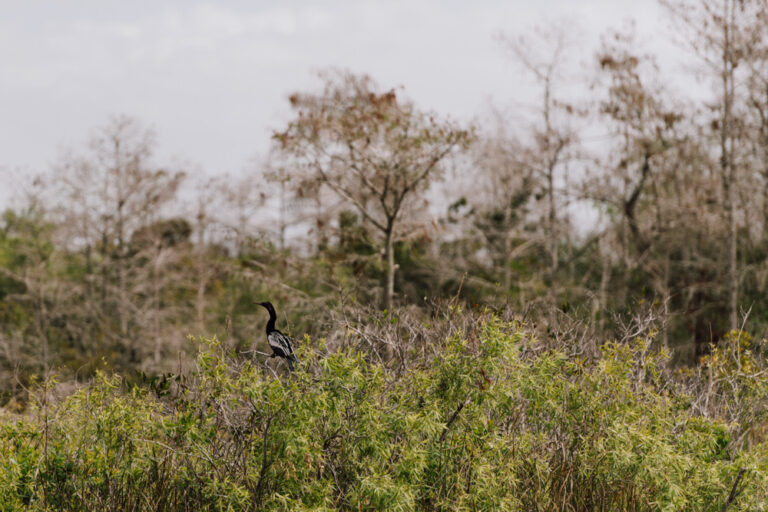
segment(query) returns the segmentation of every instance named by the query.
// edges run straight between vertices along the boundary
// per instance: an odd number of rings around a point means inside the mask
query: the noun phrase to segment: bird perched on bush
[[[293,344],[292,339],[275,328],[276,318],[276,313],[273,305],[269,302],[259,302],[258,304],[266,309],[269,314],[269,320],[266,326],[266,332],[269,345],[273,352],[270,357],[278,356],[286,360],[290,369],[293,369],[293,364],[297,359],[294,354]]]

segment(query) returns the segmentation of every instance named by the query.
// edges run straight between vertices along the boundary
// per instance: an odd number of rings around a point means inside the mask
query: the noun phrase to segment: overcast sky
[[[114,114],[127,114],[154,128],[158,136],[158,161],[184,163],[208,173],[240,172],[254,155],[267,152],[271,129],[280,128],[288,117],[286,96],[292,91],[313,89],[318,84],[313,72],[332,66],[368,73],[385,87],[402,85],[417,105],[464,120],[485,112],[490,98],[501,104],[526,98],[519,72],[494,37],[501,31],[514,36],[549,20],[563,20],[575,27],[582,38],[572,53],[574,59],[589,60],[602,32],[630,18],[637,19],[639,35],[652,45],[662,45],[653,35],[666,32],[656,0],[488,0],[482,1],[418,0],[264,1],[66,1],[0,1],[0,167],[18,174],[46,170],[66,148],[82,146],[92,132]]]

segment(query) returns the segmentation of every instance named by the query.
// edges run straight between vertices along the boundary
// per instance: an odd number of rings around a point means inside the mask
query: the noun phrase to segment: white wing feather
[[[286,357],[293,353],[293,349],[290,338],[283,334],[277,331],[274,331],[268,334],[268,341],[271,346],[278,349],[283,352]]]

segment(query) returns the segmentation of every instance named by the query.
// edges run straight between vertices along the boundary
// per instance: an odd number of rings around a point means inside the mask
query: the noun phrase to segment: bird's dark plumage
[[[269,302],[259,302],[258,304],[266,309],[269,314],[269,320],[266,326],[266,332],[269,345],[273,352],[272,358],[276,356],[283,358],[288,362],[289,368],[293,369],[293,364],[297,359],[294,354],[293,343],[292,339],[275,328],[276,318],[276,313],[273,305]]]

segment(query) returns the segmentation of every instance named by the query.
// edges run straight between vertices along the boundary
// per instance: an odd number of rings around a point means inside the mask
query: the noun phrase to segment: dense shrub
[[[766,510],[768,498],[768,443],[759,435],[745,442],[745,426],[702,413],[697,400],[664,375],[665,354],[651,350],[647,340],[605,345],[597,361],[586,361],[555,351],[534,350],[523,328],[488,317],[472,333],[437,342],[432,361],[395,369],[369,360],[364,353],[347,348],[328,355],[321,344],[302,343],[299,370],[280,375],[256,362],[236,360],[215,340],[202,342],[195,373],[153,381],[152,389],[127,388],[118,376],[103,376],[62,402],[51,404],[47,387],[41,386],[34,409],[25,417],[6,417],[0,435],[0,510],[464,510],[665,510],[720,511],[732,493],[727,510]],[[748,392],[757,397],[766,394],[753,383]]]

